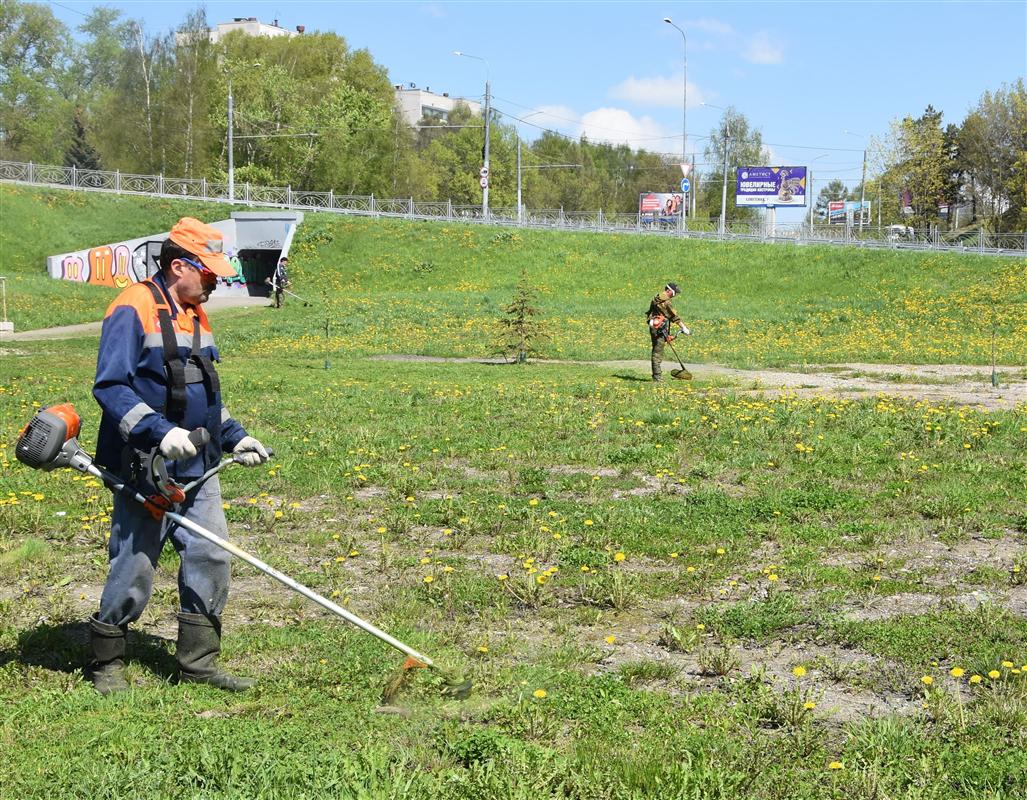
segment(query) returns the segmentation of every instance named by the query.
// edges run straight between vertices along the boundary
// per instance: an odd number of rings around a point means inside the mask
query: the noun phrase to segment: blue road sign
[[[682,192],[686,192],[686,193],[690,191],[690,180],[687,178],[683,178],[680,183],[680,187]]]

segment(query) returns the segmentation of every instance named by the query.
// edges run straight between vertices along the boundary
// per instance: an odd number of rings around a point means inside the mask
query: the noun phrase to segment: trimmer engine
[[[24,464],[34,469],[49,471],[68,466],[84,473],[92,463],[92,458],[80,448],[76,438],[80,431],[81,421],[72,404],[66,403],[39,410],[22,432],[16,446],[16,457]]]

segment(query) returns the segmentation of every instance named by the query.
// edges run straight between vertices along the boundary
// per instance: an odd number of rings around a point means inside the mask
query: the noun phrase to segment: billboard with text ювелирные
[[[736,177],[736,206],[806,206],[807,168],[794,166],[771,167],[751,166],[737,168]]]

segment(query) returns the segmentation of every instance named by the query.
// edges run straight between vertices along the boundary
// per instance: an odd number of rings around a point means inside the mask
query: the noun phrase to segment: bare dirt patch
[[[1027,402],[1027,378],[1022,367],[1006,366],[996,368],[1000,385],[996,388],[990,384],[990,365],[919,365],[851,363],[801,367],[797,370],[762,369],[746,370],[714,364],[687,364],[696,381],[730,382],[741,392],[759,394],[784,394],[802,397],[830,396],[857,400],[878,394],[925,401],[938,404],[947,403],[980,407],[987,410],[1008,409]],[[561,360],[539,360],[546,364],[575,364],[649,372],[649,361],[628,360],[576,362]],[[495,359],[443,358],[396,354],[376,356],[371,360],[453,363],[497,363]]]

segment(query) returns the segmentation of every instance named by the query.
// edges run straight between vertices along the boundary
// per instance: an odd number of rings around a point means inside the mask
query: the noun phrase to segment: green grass
[[[310,213],[298,232],[291,255],[295,291],[318,303],[317,308],[289,307],[269,324],[267,315],[252,315],[231,330],[262,354],[278,358],[318,351],[329,357],[384,352],[450,356],[487,356],[499,353],[497,323],[522,271],[541,292],[540,303],[550,338],[543,351],[550,357],[581,359],[645,358],[649,347],[642,316],[652,295],[671,279],[681,282],[684,294],[676,306],[695,334],[679,343],[685,359],[755,366],[849,361],[990,364],[993,327],[998,363],[1019,364],[1027,347],[1027,268],[1024,261],[973,256],[672,240],[656,237],[500,229],[444,223],[377,220]],[[4,219],[0,247],[10,281],[10,314],[18,329],[98,319],[114,292],[48,281],[43,273],[46,255],[164,229],[186,212],[209,219],[226,217],[228,207],[3,186],[0,191]]]
[[[483,314],[505,301],[522,263],[537,271],[563,355],[645,356],[636,325],[648,296],[686,252],[694,289],[684,306],[723,336],[696,334],[693,345],[711,358],[758,363],[817,355],[804,337],[756,340],[754,320],[777,320],[798,332],[812,316],[782,310],[805,296],[823,308],[864,309],[825,327],[821,361],[912,353],[861,327],[871,309],[928,345],[926,360],[972,360],[973,342],[943,351],[947,336],[981,313],[975,299],[930,319],[906,303],[913,296],[980,298],[981,285],[1021,285],[1005,276],[1011,262],[689,243],[522,232],[497,240],[492,230],[312,217],[297,257],[298,288],[331,291],[329,341],[323,339],[322,312],[297,306],[232,313],[216,325],[228,407],[277,454],[266,467],[222,473],[231,536],[249,551],[473,679],[476,692],[463,705],[439,699],[440,677],[421,671],[402,700],[408,716],[376,713],[382,687],[402,657],[241,565],[225,617],[226,666],[261,678],[258,689],[241,697],[176,682],[170,635],[178,602],[173,551],[161,554],[154,597],[129,638],[131,694],[101,699],[84,680],[86,627],[105,577],[110,497],[95,481],[68,471],[30,472],[12,457],[18,432],[39,405],[72,401],[83,415],[83,444],[91,448],[100,416],[90,394],[97,338],[15,343],[0,359],[0,797],[407,798],[902,798],[1000,800],[1027,795],[1027,629],[1019,612],[1027,566],[1027,405],[1000,412],[887,398],[761,397],[699,381],[654,388],[629,369],[584,366],[403,363],[366,360],[368,352],[484,354]],[[4,205],[73,227],[114,198],[63,199],[2,187]],[[5,260],[18,247],[15,276],[27,277],[47,242],[14,238],[4,215]],[[39,303],[64,289],[36,276]],[[124,210],[145,233],[159,215]],[[854,260],[851,291],[830,275]],[[1003,334],[1002,347],[1020,347],[1023,329]]]

